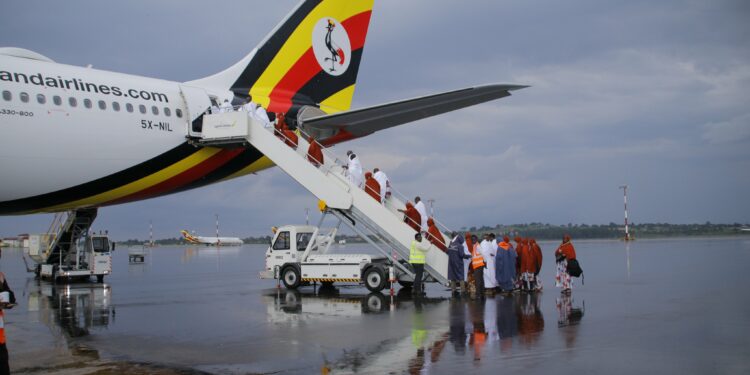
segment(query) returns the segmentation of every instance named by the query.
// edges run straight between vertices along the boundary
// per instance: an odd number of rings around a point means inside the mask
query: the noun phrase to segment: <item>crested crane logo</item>
[[[312,34],[312,45],[314,54],[323,71],[334,76],[338,76],[346,72],[351,60],[351,44],[348,34],[342,25],[336,20],[329,17],[319,19],[314,28]]]

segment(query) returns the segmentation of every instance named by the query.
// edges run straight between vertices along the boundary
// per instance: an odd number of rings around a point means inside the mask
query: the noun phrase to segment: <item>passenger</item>
[[[416,197],[415,198],[415,207],[420,214],[421,218],[421,225],[422,231],[426,231],[428,230],[427,221],[428,216],[427,215],[426,209],[424,204],[419,196],[418,196]]]
[[[324,158],[320,143],[317,142],[314,137],[310,136],[308,140],[309,146],[307,154],[307,158],[315,167],[319,167],[320,165],[324,164]]]
[[[228,99],[224,99],[223,103],[220,105],[219,112],[222,113],[231,112],[233,111],[233,107],[232,106]]]
[[[508,293],[512,292],[515,286],[515,270],[517,254],[515,250],[511,244],[508,236],[504,236],[502,242],[498,244],[498,252],[496,258],[496,279],[501,292],[508,294]]]
[[[262,123],[265,128],[270,128],[272,125],[269,115],[262,105],[256,103],[253,114],[256,119]]]
[[[468,253],[467,245],[463,237],[456,232],[451,232],[452,239],[448,249],[449,262],[448,265],[448,278],[450,282],[451,293],[456,294],[456,284],[459,284],[459,292],[466,292],[464,262],[465,259],[470,259],[471,257]]]
[[[373,171],[374,175],[372,176],[377,180],[381,187],[381,193],[382,203],[385,203],[385,200],[389,198],[391,194],[391,189],[390,182],[387,176],[383,171],[376,167]]]
[[[283,113],[279,113],[277,117],[277,121],[274,125],[274,135],[275,135],[281,139],[284,140],[283,134],[283,130],[285,129],[287,125],[286,126],[285,114]]]
[[[474,244],[474,248],[472,251],[472,262],[473,274],[475,283],[476,295],[481,298],[484,294],[484,271],[485,265],[484,258],[481,251],[481,244],[477,242],[478,240],[475,235],[472,238]],[[487,236],[484,238],[487,239]]]
[[[473,247],[472,235],[468,232],[466,232],[464,237],[465,239],[466,255],[468,255],[468,258],[464,258],[464,279],[468,281],[469,279],[471,260],[471,255]]]
[[[348,177],[351,183],[360,188],[362,188],[364,183],[363,178],[363,171],[361,163],[359,159],[356,154],[355,154],[350,150],[346,153],[348,161],[347,165]]]
[[[274,131],[277,136],[289,146],[296,150],[298,143],[298,138],[297,134],[293,131],[289,129],[285,119],[285,115],[283,113],[279,115],[279,120],[275,127]]]
[[[248,96],[248,97],[245,102],[238,110],[240,110],[244,111],[253,116],[255,116],[256,108],[259,106],[254,102],[252,100],[252,96]]]
[[[573,285],[571,277],[567,270],[568,261],[572,259],[576,259],[576,253],[573,245],[572,245],[570,236],[565,233],[561,245],[555,250],[556,264],[557,268],[555,280],[555,286],[562,288],[562,293],[567,294],[571,293]]]
[[[406,201],[406,209],[397,209],[404,214],[404,222],[406,223],[416,231],[419,232],[420,230],[420,226],[421,218],[419,213],[414,207],[411,202]]]
[[[425,260],[425,254],[429,251],[431,246],[428,242],[423,240],[421,233],[416,233],[410,247],[410,255],[409,262],[413,267],[415,274],[412,293],[419,296],[423,295],[423,287],[422,282]]]
[[[483,274],[484,278],[484,287],[487,293],[492,293],[497,286],[495,271],[495,261],[498,246],[493,233],[489,233],[487,236],[487,240],[482,242],[482,253],[485,263],[485,270]]]
[[[6,339],[4,325],[4,309],[12,308],[16,301],[15,300],[14,294],[9,287],[4,274],[0,271],[0,292],[8,292],[8,301],[3,301],[0,305],[0,374],[10,374],[9,365],[9,357],[6,343]]]
[[[216,114],[220,113],[220,111],[219,107],[214,100],[211,100],[212,105],[211,103],[210,112],[212,114]]]
[[[472,259],[463,237],[454,231],[451,235],[453,238],[448,248],[448,279],[450,282],[451,290],[451,294],[456,294],[456,284],[459,284],[459,293],[466,293],[466,275],[464,269],[464,259]]]
[[[525,292],[531,292],[534,288],[535,283],[534,280],[534,276],[536,269],[536,262],[534,254],[530,247],[530,243],[528,238],[522,240],[521,255],[521,289]]]
[[[444,252],[447,252],[447,248],[442,234],[436,226],[433,218],[429,218],[427,221],[428,227],[428,231],[427,238],[431,243]]]
[[[376,201],[381,202],[380,191],[380,186],[378,182],[372,176],[372,172],[367,172],[365,175],[365,189],[366,193],[373,197]]]
[[[530,244],[531,250],[534,257],[535,262],[534,283],[534,290],[538,291],[543,289],[542,281],[539,276],[542,266],[542,261],[543,257],[540,246],[539,246],[534,238],[530,238]]]

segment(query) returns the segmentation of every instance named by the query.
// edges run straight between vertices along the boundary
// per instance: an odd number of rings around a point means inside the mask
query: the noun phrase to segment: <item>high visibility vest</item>
[[[1,309],[0,311],[0,345],[5,344],[6,342],[6,340],[4,328],[4,313]]]
[[[419,243],[415,240],[413,240],[411,245],[409,263],[416,264],[425,264],[425,253],[417,249],[417,244]]]
[[[479,251],[479,245],[476,245],[472,251],[472,265],[473,269],[478,269],[484,266],[485,265],[483,257]]]

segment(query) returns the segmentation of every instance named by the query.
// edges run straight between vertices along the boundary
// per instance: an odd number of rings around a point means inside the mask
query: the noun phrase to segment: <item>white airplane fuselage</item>
[[[199,116],[210,102],[209,91],[175,82],[79,67],[23,57],[0,55],[0,119],[3,135],[0,139],[0,161],[3,173],[0,190],[0,213],[8,214],[53,211],[118,203],[156,196],[187,188],[193,184],[215,182],[202,180],[207,174],[218,172],[216,180],[233,174],[240,175],[256,171],[263,168],[244,169],[260,158],[259,153],[221,173],[220,168],[243,152],[209,148],[196,148],[185,143],[191,120]],[[233,98],[232,92],[212,90],[210,95],[220,101]],[[76,191],[64,191],[77,186]],[[88,187],[80,185],[89,181]]]

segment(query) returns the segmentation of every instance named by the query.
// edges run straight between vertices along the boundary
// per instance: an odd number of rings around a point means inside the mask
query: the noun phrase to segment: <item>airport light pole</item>
[[[623,189],[624,195],[624,213],[625,231],[625,235],[624,240],[626,241],[630,241],[628,222],[627,205],[627,191],[628,185],[623,185],[618,188]]]
[[[216,222],[216,232],[217,242],[216,240],[217,247],[220,246],[219,235],[219,215],[217,214],[215,214]]]

